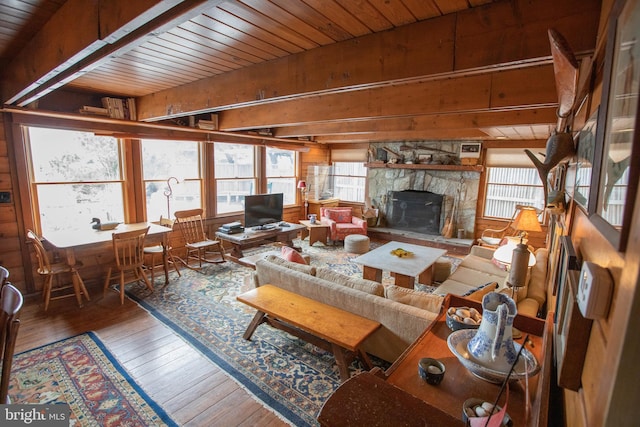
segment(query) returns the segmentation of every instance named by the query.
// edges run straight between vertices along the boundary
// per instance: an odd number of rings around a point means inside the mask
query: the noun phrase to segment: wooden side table
[[[325,245],[327,242],[329,225],[325,223],[318,221],[317,220],[315,224],[311,224],[309,220],[300,220],[299,223],[307,228],[303,230],[302,235],[303,240],[308,234],[309,238],[309,246],[312,246],[316,242],[321,242]]]
[[[463,402],[472,396],[493,402],[499,392],[500,384],[494,384],[478,378],[466,369],[451,352],[447,345],[447,338],[451,331],[445,324],[445,313],[447,308],[465,306],[481,310],[481,306],[478,302],[450,294],[445,300],[441,314],[430,326],[403,354],[386,372],[387,382],[453,416],[461,416]],[[514,321],[514,326],[522,331],[524,335],[529,334],[528,350],[532,351],[541,367],[540,372],[529,379],[530,396],[526,395],[522,383],[512,382],[507,411],[514,422],[514,426],[523,426],[538,427],[547,425],[551,370],[553,313],[549,313],[546,320],[521,315],[517,315]],[[444,380],[437,386],[428,385],[417,376],[418,360],[424,357],[431,357],[441,360],[447,366]],[[526,398],[530,397],[531,409],[527,419]],[[522,344],[522,339],[518,339],[518,344]],[[504,403],[504,395],[500,403]]]

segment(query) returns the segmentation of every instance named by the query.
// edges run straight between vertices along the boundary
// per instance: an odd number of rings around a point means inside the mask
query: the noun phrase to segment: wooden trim
[[[400,164],[378,163],[365,163],[365,167],[370,168],[378,168],[401,169],[410,169],[433,170],[460,171],[465,171],[482,172],[485,168],[481,165],[466,166],[462,165],[448,165],[426,164]]]
[[[11,113],[12,119],[15,123],[26,125],[37,125],[58,128],[98,132],[118,138],[166,139],[214,142],[223,142],[253,145],[278,145],[278,147],[304,152],[309,150],[308,142],[297,142],[286,139],[245,133],[220,131],[211,131],[187,127],[125,120],[58,112],[5,107],[0,112]]]

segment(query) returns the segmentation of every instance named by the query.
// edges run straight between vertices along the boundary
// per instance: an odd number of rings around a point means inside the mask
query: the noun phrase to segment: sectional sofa
[[[452,274],[437,287],[434,293],[443,296],[450,293],[465,296],[473,292],[477,292],[478,288],[486,284],[497,283],[498,291],[510,293],[512,291],[505,286],[508,272],[500,268],[492,262],[494,249],[480,246],[473,246],[469,255],[466,256]],[[546,299],[546,279],[548,256],[548,250],[544,248],[535,249],[536,264],[529,269],[527,283],[525,287],[518,290],[516,300],[519,314],[536,317],[544,307]]]

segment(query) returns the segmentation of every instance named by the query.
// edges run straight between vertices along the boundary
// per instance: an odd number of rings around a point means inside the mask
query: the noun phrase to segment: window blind
[[[491,148],[486,150],[485,166],[490,167],[534,167],[534,166],[530,158],[525,153],[523,148]],[[536,155],[540,152],[544,152],[544,148],[529,148]],[[545,161],[542,156],[537,156],[541,161]]]

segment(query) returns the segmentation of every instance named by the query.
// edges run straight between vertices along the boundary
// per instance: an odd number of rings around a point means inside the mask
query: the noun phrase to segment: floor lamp
[[[167,179],[167,190],[164,191],[164,194],[167,199],[167,218],[171,219],[170,208],[170,198],[172,197],[173,191],[171,185],[171,181],[174,180],[176,184],[179,184],[180,182],[177,178],[172,176]]]
[[[302,180],[298,180],[297,188],[301,191],[303,197],[304,203],[304,217],[306,220],[308,213],[308,207],[307,190],[306,181]]]

